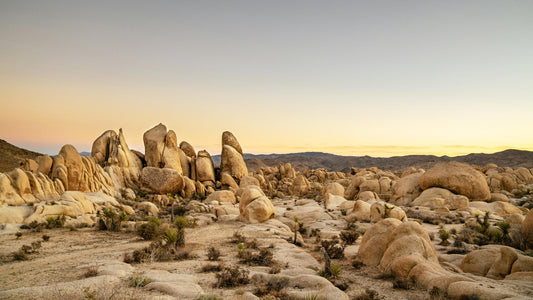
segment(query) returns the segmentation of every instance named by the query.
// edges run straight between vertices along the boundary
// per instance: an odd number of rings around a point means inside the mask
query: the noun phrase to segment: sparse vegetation
[[[449,243],[448,238],[450,238],[450,233],[444,229],[440,229],[439,233],[439,237],[441,240],[440,246],[441,245],[446,246],[450,244],[450,241]]]
[[[379,298],[379,294],[374,290],[370,289],[366,289],[362,294],[358,296],[353,298],[355,300],[378,300]]]
[[[45,234],[45,235],[42,236],[43,241],[45,242],[49,241],[50,237],[51,236],[49,236]]]
[[[208,294],[202,294],[204,295],[200,295],[196,300],[223,300],[223,298],[221,296]]]
[[[22,236],[23,235],[22,232],[18,231],[20,232],[16,232],[15,237],[16,235],[16,239],[20,239]]]
[[[331,259],[339,259],[344,258],[344,253],[345,245],[341,244],[338,239],[334,239],[330,240],[322,240],[320,245],[324,248]]]
[[[66,216],[64,215],[60,215],[62,216],[57,216],[55,217],[51,216],[47,218],[46,219],[47,223],[46,228],[51,229],[55,228],[59,228],[63,227],[66,220]]]
[[[114,209],[107,208],[102,211],[98,211],[99,220],[98,223],[98,229],[103,230],[113,231],[117,232],[121,230],[122,222],[128,221],[128,217],[124,210],[117,213]]]
[[[93,277],[98,275],[99,267],[98,265],[92,265],[88,267],[87,267],[86,271],[84,275],[84,277],[88,278],[89,277]]]
[[[217,272],[221,271],[223,267],[223,263],[220,263],[216,264],[206,264],[201,267],[201,272]]]
[[[213,261],[214,261],[218,260],[221,254],[219,250],[218,250],[214,247],[212,246],[208,248],[207,253],[208,260]]]
[[[285,290],[289,282],[289,277],[281,276],[272,276],[265,282],[258,284],[258,285],[254,293],[257,296],[262,297],[268,295],[271,297],[275,297],[275,299],[287,299],[287,294]]]
[[[128,278],[129,284],[130,287],[139,288],[143,287],[152,282],[151,281],[149,278],[148,278],[144,276],[133,275]]]
[[[340,236],[341,240],[343,241],[345,245],[350,245],[354,244],[359,237],[360,235],[358,232],[350,230],[342,230]]]
[[[151,221],[151,220],[148,222],[140,225],[137,229],[137,234],[145,240],[153,240],[159,237],[160,235],[159,225],[156,223]]]
[[[249,282],[249,271],[241,268],[237,266],[229,266],[223,267],[220,272],[216,274],[217,282],[215,283],[215,287],[225,288],[229,287],[233,287],[246,284]]]

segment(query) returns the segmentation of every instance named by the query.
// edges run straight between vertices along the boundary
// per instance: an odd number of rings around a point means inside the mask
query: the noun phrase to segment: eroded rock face
[[[523,238],[525,242],[527,250],[528,249],[533,249],[533,209],[531,209],[528,213],[523,221],[522,220],[521,226]]]
[[[465,196],[474,201],[488,201],[491,197],[490,190],[484,175],[470,166],[462,163],[453,162],[439,164],[424,173],[420,178],[420,187],[424,190],[431,187],[440,187]]]
[[[464,210],[468,209],[469,205],[469,201],[467,197],[462,195],[458,195],[454,194],[448,190],[440,188],[430,188],[423,191],[411,204],[413,206],[423,206],[433,208],[440,208],[445,207],[451,210]]]
[[[198,156],[195,163],[196,167],[196,180],[201,182],[208,181],[215,182],[215,176],[213,163],[210,155],[207,151],[203,150],[198,152]]]

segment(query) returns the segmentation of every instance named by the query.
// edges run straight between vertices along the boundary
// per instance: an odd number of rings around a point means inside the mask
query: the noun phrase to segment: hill
[[[23,149],[11,144],[4,140],[0,139],[0,172],[4,172],[9,171],[19,166],[21,161],[28,158],[33,159],[42,154],[24,149]]]
[[[475,153],[462,156],[451,157],[447,156],[421,155],[413,155],[389,157],[385,158],[365,156],[341,156],[328,153],[312,152],[261,155],[245,154],[244,157],[250,171],[253,171],[266,166],[277,166],[281,163],[290,163],[298,170],[322,168],[332,171],[338,171],[349,172],[351,167],[361,168],[376,167],[383,170],[389,170],[398,172],[402,171],[411,166],[418,168],[428,169],[440,162],[453,161],[457,161],[479,166],[483,166],[489,163],[494,163],[502,167],[520,167],[533,168],[533,151],[515,150],[511,149],[491,154]],[[215,155],[213,158],[216,166],[220,161],[220,155]]]

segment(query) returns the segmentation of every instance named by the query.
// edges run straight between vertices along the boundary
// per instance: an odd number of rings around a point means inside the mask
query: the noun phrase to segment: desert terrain
[[[108,130],[94,141],[90,156],[83,156],[71,145],[65,145],[55,157],[8,149],[21,155],[9,157],[11,168],[0,175],[0,299],[531,299],[533,295],[533,173],[528,152],[507,151],[491,156],[467,156],[474,160],[443,158],[431,162],[387,160],[385,165],[359,165],[348,159],[336,160],[334,168],[324,168],[313,155],[297,168],[288,162],[265,157],[247,159],[236,137],[230,131],[222,134],[221,155],[215,159],[205,150],[198,151],[186,141],[179,141],[175,132],[160,124],[144,132],[145,153],[131,150],[122,131]]]

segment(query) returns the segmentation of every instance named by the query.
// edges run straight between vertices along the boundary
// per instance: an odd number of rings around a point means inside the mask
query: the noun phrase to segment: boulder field
[[[123,224],[133,231],[154,216],[168,216],[181,209],[202,231],[205,226],[228,226],[277,250],[273,255],[285,264],[280,273],[291,282],[286,285],[287,294],[296,299],[305,299],[311,292],[329,299],[349,299],[367,293],[348,276],[357,276],[352,266],[362,266],[361,272],[377,272],[399,284],[410,284],[417,290],[438,292],[454,300],[476,295],[482,299],[527,298],[533,296],[533,260],[531,256],[533,245],[533,170],[522,168],[504,168],[491,164],[481,167],[454,162],[441,163],[428,170],[410,168],[399,174],[375,168],[351,168],[351,173],[333,172],[324,169],[298,170],[288,163],[249,172],[243,156],[244,152],[236,137],[229,131],[222,132],[220,165],[215,165],[210,153],[204,150],[197,151],[187,141],[179,141],[177,133],[159,124],[143,133],[145,153],[129,149],[122,131],[107,130],[93,142],[91,156],[83,156],[71,145],[64,145],[55,157],[46,155],[22,162],[21,167],[0,175],[0,225],[4,231],[22,228],[35,228],[62,216],[71,227],[91,227],[97,225],[104,210],[122,212],[134,220]],[[145,290],[193,300],[210,288],[194,277],[162,270],[141,270],[150,281]],[[108,282],[116,284],[123,280],[120,274],[102,272],[96,280],[79,280],[80,286],[98,286]],[[279,281],[279,276],[264,269],[255,269],[250,278],[253,284]],[[0,296],[43,294],[50,287],[26,287],[21,290],[0,291]],[[330,260],[350,271],[336,279],[322,264]],[[133,274],[129,267],[119,265],[128,274]],[[316,269],[321,269],[326,278],[318,276]],[[255,299],[248,289],[249,299]]]

